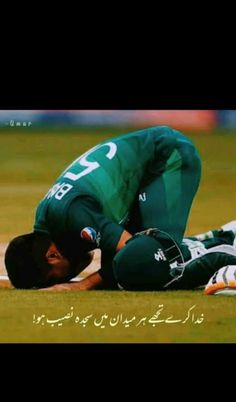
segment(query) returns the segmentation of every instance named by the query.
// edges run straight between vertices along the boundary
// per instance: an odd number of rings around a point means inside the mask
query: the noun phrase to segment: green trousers
[[[170,271],[172,278],[166,289],[193,289],[205,285],[214,274],[216,272],[221,268],[227,265],[236,265],[236,248],[227,248],[228,245],[232,245],[235,237],[232,231],[225,231],[215,230],[213,232],[215,236],[211,239],[196,243],[202,243],[208,252],[206,254],[200,255],[196,258],[188,262],[185,267],[184,270],[176,268]]]
[[[153,164],[153,176],[149,183],[141,186],[131,214],[130,222],[126,229],[133,233],[150,228],[157,228],[168,233],[180,244],[183,238],[192,202],[199,185],[201,173],[201,162],[200,157],[195,147],[191,141],[176,130],[173,130],[177,140],[175,149],[171,153],[164,166],[160,159],[161,152],[159,148],[156,151],[157,156],[156,160]],[[165,150],[165,142],[161,145]]]
[[[227,265],[236,265],[236,249],[233,245],[235,239],[235,235],[233,231],[213,230],[213,238],[200,241],[193,237],[188,238],[184,238],[179,247],[173,249],[173,243],[164,243],[157,231],[156,238],[148,239],[148,236],[143,235],[130,241],[117,255],[114,260],[113,267],[117,281],[125,290],[151,290],[194,289],[200,286],[206,285],[210,278],[221,268]]]

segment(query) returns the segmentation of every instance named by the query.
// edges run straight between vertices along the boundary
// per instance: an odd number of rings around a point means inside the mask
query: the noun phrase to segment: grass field
[[[204,297],[201,291],[191,292],[180,291],[163,293],[153,292],[126,292],[110,291],[72,292],[54,293],[34,291],[18,291],[2,289],[0,293],[0,318],[1,322],[0,337],[0,342],[61,342],[93,342],[97,343],[104,342],[130,342],[134,343],[159,342],[202,342],[206,343],[215,342],[233,342],[235,338],[236,325],[235,308],[235,299],[228,297]],[[159,311],[158,319],[165,321],[157,323],[150,319]],[[178,322],[168,322],[168,320],[181,320]]]
[[[11,289],[0,289],[0,342],[107,342],[201,342],[236,342],[236,329],[235,298],[223,296],[205,297],[201,291],[187,292],[109,292],[97,291],[85,292],[53,293],[34,291],[22,291]],[[0,131],[0,155],[1,165],[0,188],[1,205],[0,214],[0,243],[7,242],[14,236],[31,231],[36,205],[63,169],[82,152],[104,139],[133,130],[116,129],[76,130],[38,130],[29,129],[10,129]],[[209,230],[236,218],[235,204],[236,196],[236,135],[232,133],[217,132],[211,133],[188,134],[197,146],[202,157],[203,164],[202,181],[193,205],[186,234],[193,234]],[[148,321],[159,310],[158,320],[165,320],[155,324]],[[198,323],[199,316],[204,320]]]

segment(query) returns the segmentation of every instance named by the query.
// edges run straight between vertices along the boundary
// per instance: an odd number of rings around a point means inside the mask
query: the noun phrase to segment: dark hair
[[[10,280],[14,287],[19,288],[26,289],[43,286],[45,282],[45,274],[50,268],[46,258],[46,253],[51,243],[50,237],[46,234],[32,233],[22,235],[15,238],[8,245],[5,255],[5,265]]]

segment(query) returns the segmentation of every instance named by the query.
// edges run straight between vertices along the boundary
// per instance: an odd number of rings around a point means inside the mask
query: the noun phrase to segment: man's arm
[[[119,251],[125,244],[125,242],[132,236],[121,225],[109,219],[103,214],[102,207],[96,200],[90,197],[81,197],[73,201],[67,211],[67,225],[70,229],[70,232],[76,235],[76,241],[79,247],[84,249],[86,251],[92,248],[89,246],[94,246],[109,253]]]
[[[95,272],[84,279],[80,281],[76,282],[71,282],[59,284],[50,287],[38,289],[41,291],[71,291],[75,290],[75,291],[79,290],[80,291],[85,290],[98,289],[102,288],[103,281],[102,278],[98,272]]]
[[[123,246],[124,248],[125,244],[132,236],[130,233],[125,230],[122,233],[118,243],[117,242],[116,251],[119,251]]]
[[[70,282],[66,283],[58,284],[45,288],[40,289],[38,290],[55,291],[59,291],[80,290],[86,290],[107,288],[109,282],[110,286],[111,285],[110,281],[104,280],[103,280],[101,275],[97,271],[84,279],[80,281],[76,282]],[[107,270],[111,271],[108,275],[109,277],[113,277],[112,272],[112,264],[113,254],[109,255],[109,253],[104,260],[104,254],[103,253],[102,262],[102,266]],[[124,243],[133,236],[124,230],[116,247],[116,251],[118,251],[126,244]],[[89,261],[86,260],[86,265],[81,259],[80,265],[80,269],[83,265],[83,269],[90,263],[92,259],[93,253],[89,253],[85,256],[89,256]],[[117,287],[112,282],[112,288]]]

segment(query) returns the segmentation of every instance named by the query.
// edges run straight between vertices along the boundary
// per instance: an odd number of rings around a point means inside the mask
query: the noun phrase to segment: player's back
[[[173,143],[178,136],[184,139],[185,137],[168,127],[164,126],[159,126],[133,132],[114,138],[105,141],[91,149],[82,155],[63,171],[47,194],[39,207],[41,211],[46,208],[60,209],[63,213],[75,197],[86,195],[96,198],[102,206],[103,212],[107,217],[120,224],[125,218],[132,204],[140,186],[150,179],[153,173],[153,166],[155,162],[155,173],[164,168],[166,161],[165,159],[169,149],[173,148]],[[158,152],[160,156],[158,163]]]

